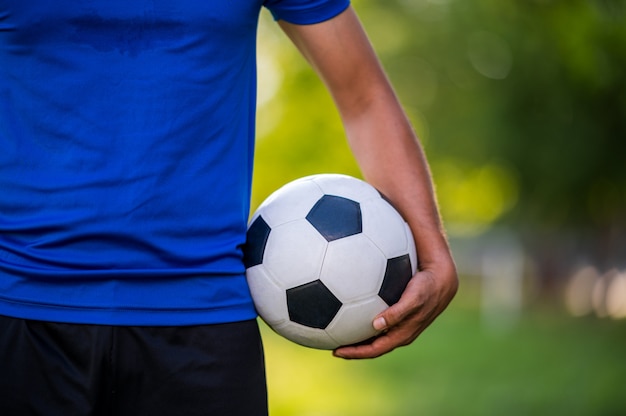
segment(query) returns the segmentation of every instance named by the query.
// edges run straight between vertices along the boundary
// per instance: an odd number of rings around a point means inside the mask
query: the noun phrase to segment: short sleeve
[[[265,0],[264,5],[272,14],[275,20],[284,20],[290,23],[299,24],[312,24],[321,22],[332,18],[344,11],[350,4],[350,0]]]

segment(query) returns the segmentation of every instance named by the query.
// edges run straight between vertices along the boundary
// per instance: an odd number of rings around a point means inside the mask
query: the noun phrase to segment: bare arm
[[[336,17],[320,24],[300,26],[279,21],[282,28],[321,77],[332,95],[342,118],[350,146],[366,180],[388,197],[405,218],[413,231],[421,270],[413,277],[399,302],[379,315],[373,324],[378,329],[383,329],[387,332],[367,345],[343,347],[336,350],[335,355],[345,358],[373,358],[411,342],[445,309],[456,292],[458,282],[455,268],[441,224],[426,160],[418,140],[352,8]]]

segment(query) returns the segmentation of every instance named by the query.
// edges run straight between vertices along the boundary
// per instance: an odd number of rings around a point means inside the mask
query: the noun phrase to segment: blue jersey
[[[256,90],[255,49],[258,16],[265,5],[276,18],[305,25],[334,17],[348,6],[348,0],[138,0],[134,1],[112,0],[0,0],[0,315],[75,323],[134,325],[186,325],[236,321],[256,317],[245,280],[241,248],[245,240],[253,162]]]

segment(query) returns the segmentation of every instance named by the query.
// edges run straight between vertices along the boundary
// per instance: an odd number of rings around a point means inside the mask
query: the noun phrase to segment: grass
[[[626,322],[594,319],[575,319],[555,311],[526,311],[515,324],[508,328],[494,329],[486,326],[479,309],[461,302],[454,303],[415,343],[376,360],[348,361],[333,358],[329,352],[312,350],[290,343],[265,328],[264,337],[267,359],[268,383],[271,415],[326,416],[504,415],[626,415]]]

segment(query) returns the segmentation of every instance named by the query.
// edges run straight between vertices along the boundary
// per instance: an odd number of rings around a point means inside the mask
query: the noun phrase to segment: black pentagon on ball
[[[271,230],[269,226],[261,216],[258,216],[248,228],[246,242],[243,249],[244,255],[244,264],[247,269],[262,263],[265,249],[269,235]]]
[[[384,277],[380,290],[378,294],[388,305],[392,305],[398,302],[408,283],[412,276],[412,269],[409,254],[393,258],[388,260]]]
[[[290,320],[305,326],[314,328],[323,329],[327,327],[333,319],[343,304],[333,294],[319,279],[287,290],[287,303]]]
[[[362,218],[360,206],[358,202],[343,197],[332,195],[323,195],[311,209],[306,218],[321,235],[329,242],[362,232]]]

